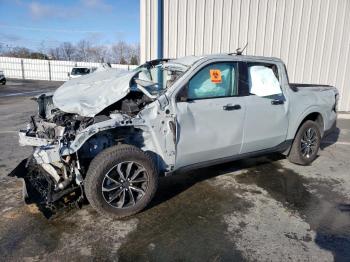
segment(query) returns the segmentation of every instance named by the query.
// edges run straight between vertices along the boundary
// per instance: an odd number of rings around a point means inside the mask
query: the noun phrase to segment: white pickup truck
[[[79,66],[81,67],[73,67],[70,73],[68,73],[68,78],[71,79],[77,78],[94,72],[96,71],[97,67],[85,67]]]
[[[186,170],[274,152],[284,153],[292,163],[308,165],[316,158],[322,136],[336,125],[338,90],[331,86],[296,84],[289,83],[285,65],[280,59],[226,54],[197,57],[193,56],[176,59],[153,60],[142,65],[130,73],[109,69],[66,82],[51,95],[42,95],[37,99],[39,110],[37,115],[33,116],[27,128],[19,132],[19,141],[22,146],[34,146],[34,152],[28,161],[28,171],[24,176],[27,200],[34,194],[40,206],[51,207],[68,200],[79,202],[86,196],[91,205],[102,214],[118,218],[134,214],[146,207],[156,192],[159,176],[172,174]]]

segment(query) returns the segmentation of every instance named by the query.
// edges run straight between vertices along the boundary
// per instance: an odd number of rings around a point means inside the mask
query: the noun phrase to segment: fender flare
[[[324,132],[325,126],[324,120],[325,118],[324,114],[319,106],[310,106],[300,114],[295,122],[298,125],[294,125],[292,129],[290,131],[288,135],[289,138],[294,139],[296,134],[298,131],[301,125],[308,116],[314,113],[321,115],[323,122],[322,130],[320,130],[322,134]]]

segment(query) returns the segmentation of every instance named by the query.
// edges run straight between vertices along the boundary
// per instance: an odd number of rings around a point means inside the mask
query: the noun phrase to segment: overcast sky
[[[113,44],[119,40],[123,40],[130,43],[139,43],[139,0],[81,0],[71,1],[67,0],[51,1],[9,0],[0,0],[0,42],[6,45],[13,46],[25,46],[32,49],[40,49],[44,43],[45,48],[54,47],[60,43],[66,41],[76,42],[82,39],[88,39],[99,44]]]

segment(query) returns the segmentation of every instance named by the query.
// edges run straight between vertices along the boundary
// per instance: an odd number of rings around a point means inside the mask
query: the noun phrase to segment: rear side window
[[[188,98],[193,100],[194,99],[215,98],[233,96],[237,95],[236,72],[234,63],[215,63],[207,66],[202,69],[189,81],[188,86]]]
[[[248,74],[249,94],[256,95],[262,97],[272,97],[277,95],[282,95],[282,92],[279,81],[278,69],[276,65],[268,64],[262,64],[248,63]]]

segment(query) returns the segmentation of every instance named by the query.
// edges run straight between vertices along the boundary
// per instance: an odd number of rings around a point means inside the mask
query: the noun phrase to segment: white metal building
[[[338,110],[345,111],[350,111],[350,0],[140,0],[141,43],[141,62],[159,57],[173,58],[188,55],[199,55],[213,53],[232,52],[248,43],[245,54],[280,57],[286,63],[291,82],[317,83],[335,85],[339,89],[341,96]]]

